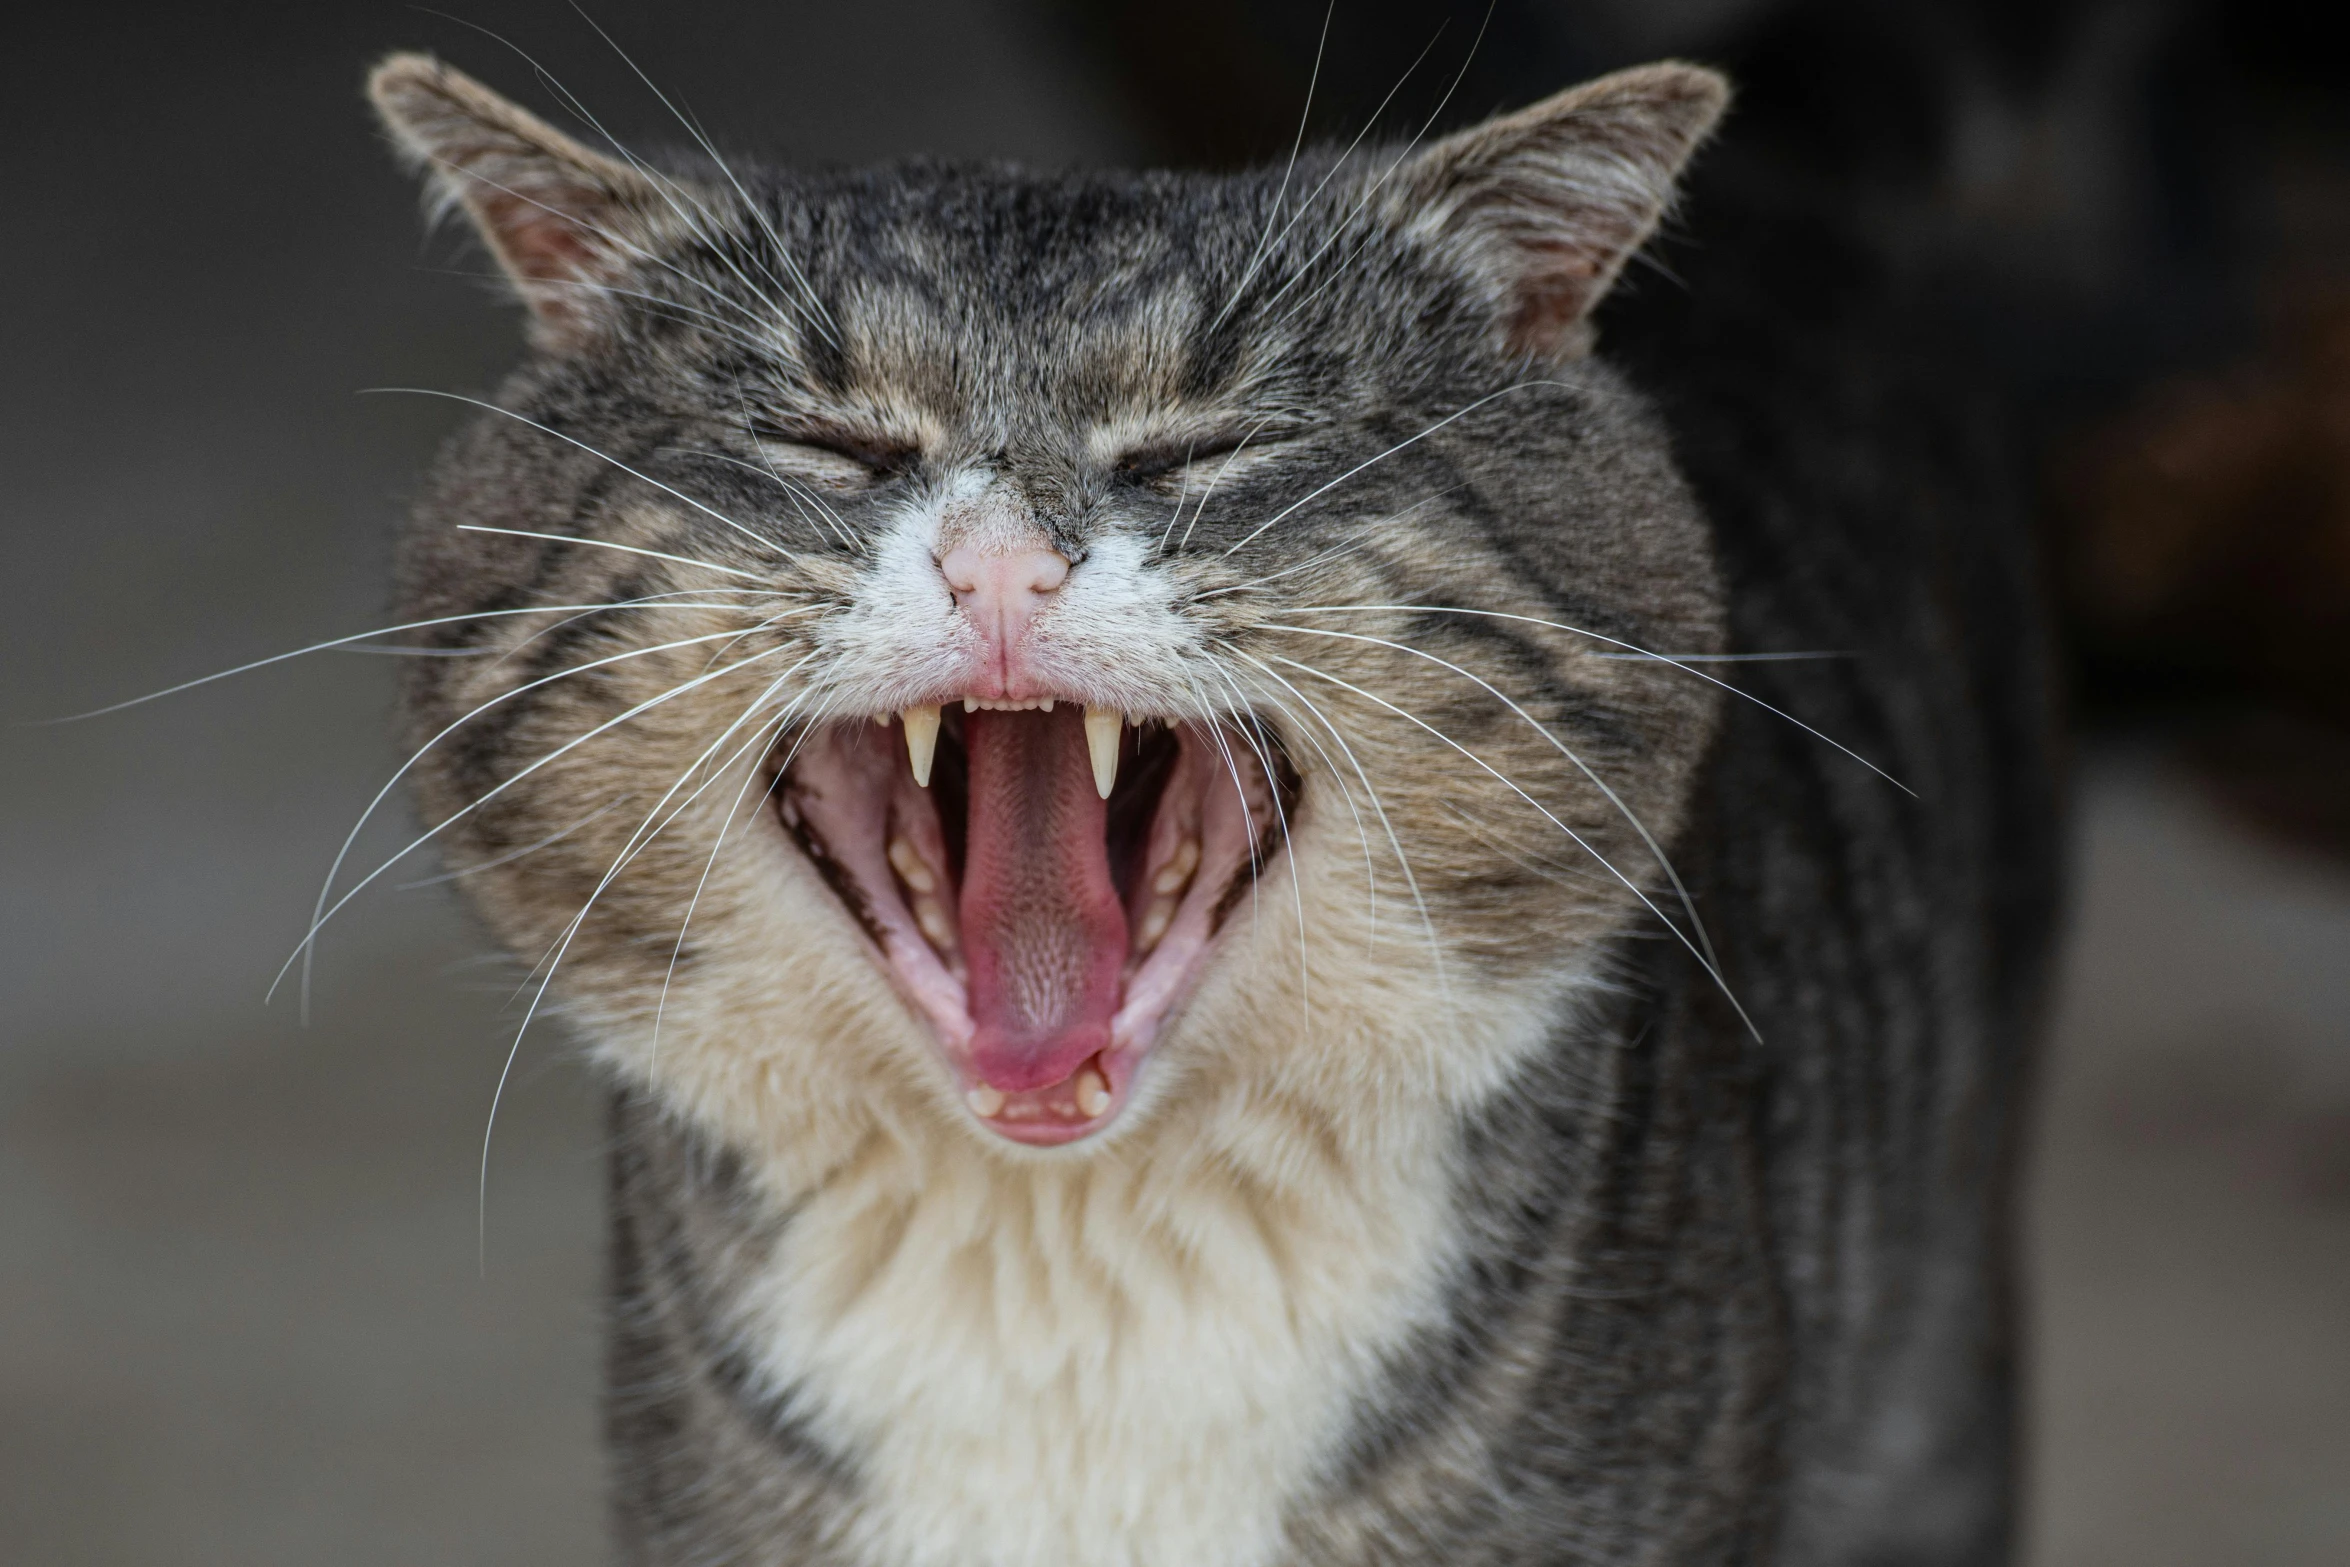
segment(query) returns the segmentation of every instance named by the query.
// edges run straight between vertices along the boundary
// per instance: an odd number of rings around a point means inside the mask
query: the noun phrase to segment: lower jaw
[[[1046,1147],[1080,1141],[1106,1129],[1124,1108],[1128,1088],[1147,1051],[1147,1046],[1130,1052],[1100,1051],[1088,1057],[1070,1077],[1046,1086],[1008,1092],[983,1082],[974,1082],[965,1089],[964,1102],[971,1115],[991,1132],[1019,1144]],[[949,1061],[949,1068],[968,1081],[968,1073]]]
[[[1007,1143],[1042,1149],[1082,1142],[1119,1121],[1162,1025],[1195,986],[1235,893],[1282,849],[1298,782],[1272,746],[1273,769],[1231,767],[1229,747],[1184,729],[1172,761],[1160,741],[1150,798],[1112,799],[1106,819],[1112,857],[1125,855],[1119,888],[1133,938],[1120,975],[1107,1039],[1056,1080],[1036,1084],[1033,1073],[981,1071],[957,924],[965,824],[953,815],[963,801],[944,746],[932,787],[916,787],[906,769],[902,731],[894,724],[850,724],[805,737],[776,790],[779,817],[873,942],[884,974],[932,1027],[942,1062],[974,1124]],[[1147,776],[1154,759],[1146,749],[1118,786]]]

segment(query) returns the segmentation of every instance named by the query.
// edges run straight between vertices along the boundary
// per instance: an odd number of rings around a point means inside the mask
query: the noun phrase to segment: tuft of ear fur
[[[1678,174],[1721,116],[1731,93],[1726,78],[1703,67],[1668,61],[1618,72],[1572,88],[1532,106],[1449,137],[1411,159],[1400,169],[1387,210],[1407,230],[1459,255],[1497,291],[1497,330],[1507,351],[1551,359],[1576,357],[1591,348],[1590,312],[1668,209]]]
[[[405,158],[426,172],[438,205],[463,209],[533,314],[535,335],[545,347],[572,347],[591,333],[598,314],[598,286],[614,282],[642,252],[661,193],[650,180],[624,163],[590,150],[474,80],[425,54],[400,52],[383,60],[368,77],[367,93]]]

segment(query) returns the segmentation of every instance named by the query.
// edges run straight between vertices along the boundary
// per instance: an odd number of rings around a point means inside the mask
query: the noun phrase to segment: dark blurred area
[[[2082,714],[2091,721],[2163,715],[2213,728],[2226,742],[2197,749],[2206,767],[2233,774],[2227,752],[2249,746],[2265,787],[2222,778],[2224,797],[2282,831],[2342,850],[2350,837],[2350,123],[2350,69],[2337,16],[2310,4],[2171,0],[1590,0],[1496,0],[1491,4],[1221,0],[1193,8],[1046,0],[1133,107],[1153,157],[1214,165],[1283,155],[1312,82],[1309,135],[1344,140],[1375,120],[1389,136],[1466,123],[1584,76],[1667,54],[1726,68],[1740,93],[1714,164],[1788,209],[1826,211],[1864,236],[1997,391],[2044,513]]]
[[[420,236],[417,201],[362,112],[360,71],[390,47],[428,47],[556,119],[544,69],[634,146],[677,144],[679,125],[596,29],[560,1],[120,9],[49,14],[0,54],[10,217],[0,258],[0,466],[13,611],[1,617],[0,942],[0,1558],[37,1563],[598,1560],[594,1411],[600,1191],[594,1094],[551,1031],[525,1045],[482,1170],[484,1119],[512,1036],[511,987],[424,861],[329,931],[306,1027],[289,997],[261,1005],[342,836],[391,770],[388,659],[330,653],[78,725],[23,726],[382,622],[390,537],[415,476],[455,416],[437,400],[352,394],[379,385],[480,392],[513,360],[516,326],[458,235]],[[1675,54],[1729,69],[1741,97],[1683,215],[1627,288],[1676,289],[1675,256],[1705,242],[1708,189],[1861,236],[1949,356],[1920,369],[1983,388],[2009,424],[2016,482],[2037,498],[2080,740],[2076,911],[2027,1194],[2033,1367],[2030,1561],[2140,1566],[2350,1562],[2350,67],[2322,7],[2114,0],[1494,0],[1487,4],[1298,0],[868,0],[864,5],[591,4],[594,20],[725,147],[818,163],[935,152],[1052,165],[1281,159],[1298,137],[1391,141],[1465,124],[1612,67]],[[413,831],[401,806],[360,847],[389,856]]]

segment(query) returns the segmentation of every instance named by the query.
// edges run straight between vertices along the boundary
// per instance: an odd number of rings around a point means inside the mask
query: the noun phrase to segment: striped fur
[[[2043,706],[2026,557],[1987,458],[1889,368],[1887,295],[1861,275],[1805,321],[1774,290],[1846,275],[1826,233],[1724,223],[1681,294],[1653,289],[1589,314],[1658,219],[1724,91],[1692,67],[1627,72],[1440,144],[1224,177],[1069,175],[923,164],[822,176],[618,159],[579,148],[448,69],[408,56],[378,71],[375,96],[404,145],[481,228],[532,310],[535,352],[443,455],[401,559],[405,606],[433,627],[407,688],[421,799],[492,929],[547,985],[613,1086],[610,1414],[616,1529],[629,1561],[857,1564],[1992,1561],[2005,1542],[2010,1408],[2003,1207],[2012,1096],[2048,905]],[[1074,564],[1049,630],[1072,683],[1134,710],[1179,713],[1295,776],[1278,855],[1234,894],[1212,958],[1109,1133],[1049,1151],[977,1134],[842,895],[777,819],[771,783],[812,730],[885,716],[917,691],[946,617],[930,564],[944,518],[976,497],[1019,506]],[[1917,790],[1914,797],[1749,696],[1801,717]],[[1853,654],[1780,663],[1690,663],[1728,651]]]

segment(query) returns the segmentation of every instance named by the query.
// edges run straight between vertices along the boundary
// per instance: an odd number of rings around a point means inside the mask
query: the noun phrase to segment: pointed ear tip
[[[384,108],[420,89],[429,90],[439,85],[447,69],[432,55],[415,51],[398,51],[385,56],[373,65],[367,73],[365,88],[367,97],[380,108]]]
[[[1710,127],[1728,108],[1735,94],[1734,86],[1726,74],[1713,68],[1688,62],[1672,61],[1660,64],[1660,71],[1669,72],[1681,99],[1705,126]]]
[[[1730,79],[1720,70],[1686,61],[1665,60],[1623,70],[1571,90],[1586,105],[1603,99],[1677,112],[1700,134],[1720,117],[1731,101],[1734,90]]]

